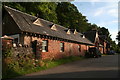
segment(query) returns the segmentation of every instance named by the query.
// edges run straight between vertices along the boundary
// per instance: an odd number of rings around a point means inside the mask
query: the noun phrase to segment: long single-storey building
[[[82,34],[78,32],[74,29],[69,29],[49,21],[33,16],[30,15],[6,6],[4,6],[3,13],[3,19],[2,34],[3,36],[6,35],[11,37],[14,38],[14,43],[19,43],[23,45],[30,46],[34,49],[35,54],[40,54],[40,58],[44,59],[53,58],[57,59],[60,58],[67,56],[84,56],[86,51],[88,51],[89,47],[93,46],[95,45]]]

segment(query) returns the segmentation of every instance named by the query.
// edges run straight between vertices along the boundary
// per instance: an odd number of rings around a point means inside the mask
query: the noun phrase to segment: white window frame
[[[64,43],[62,41],[60,44],[60,52],[64,52]]]
[[[48,40],[43,40],[42,43],[42,52],[48,52]],[[45,42],[45,43],[44,44],[44,42]],[[47,48],[46,49],[46,47],[47,47]]]

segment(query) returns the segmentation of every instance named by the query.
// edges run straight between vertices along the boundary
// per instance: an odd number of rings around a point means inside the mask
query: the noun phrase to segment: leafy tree
[[[91,30],[98,30],[99,35],[106,35],[107,39],[107,41],[109,41],[113,47],[111,48],[115,50],[117,49],[118,51],[118,46],[116,45],[114,41],[112,41],[111,36],[109,32],[109,30],[104,27],[99,27],[98,25],[94,24],[88,23],[88,19],[87,21],[86,16],[83,16],[81,12],[78,11],[77,7],[73,4],[72,4],[69,2],[3,2],[2,4],[16,9],[29,14],[35,16],[39,17],[57,24],[59,24],[63,26],[71,29],[75,29],[80,32],[85,32]],[[117,37],[118,42],[119,41],[120,41],[120,34],[120,30]],[[1,16],[4,16],[4,12],[3,10],[3,15]],[[120,42],[119,43],[118,45],[120,46]]]
[[[111,36],[109,30],[104,27],[102,27],[100,28],[99,26],[98,30],[98,34],[101,35],[105,35],[107,39],[107,42],[108,40],[111,44],[112,42]]]
[[[75,5],[68,2],[60,2],[62,3],[58,3],[58,5],[56,11],[58,19],[59,24],[68,28],[77,29],[77,31],[81,31],[82,32],[87,30],[89,25],[91,25],[87,23],[88,21],[86,18],[86,16],[84,16],[80,13]]]
[[[56,10],[57,4],[54,2],[38,2],[40,3],[36,2],[26,2],[28,3],[24,2],[7,2],[3,3],[3,4],[11,7],[19,10],[23,12],[25,12],[31,15],[39,17],[52,22],[57,23],[58,23],[57,18]]]
[[[120,31],[119,31],[116,39],[118,40],[118,45],[120,48]]]
[[[26,2],[28,3],[24,2],[6,2],[2,4],[5,5],[6,5],[19,10],[23,12],[25,12],[34,16],[36,16],[40,18],[42,18],[46,20],[50,21],[54,23],[59,24],[65,27],[73,29],[77,29],[77,31],[81,32],[85,32],[89,30],[96,29],[98,30],[100,35],[106,35],[108,41],[112,43],[111,35],[110,34],[108,30],[109,29],[107,29],[104,27],[101,28],[95,24],[88,23],[88,19],[87,21],[86,16],[83,16],[82,13],[80,13],[75,5],[70,3],[71,2]]]
[[[68,28],[77,29],[77,31],[84,32],[87,30],[91,30],[92,26],[93,27],[90,22],[89,24],[88,21],[86,18],[86,16],[84,16],[80,13],[75,5],[70,3],[71,2],[38,2],[40,3],[36,2],[26,2],[28,3],[24,2],[6,2],[4,3],[3,4],[19,10],[23,12],[25,12],[34,16],[36,16],[40,18],[42,18],[49,21],[56,23]]]

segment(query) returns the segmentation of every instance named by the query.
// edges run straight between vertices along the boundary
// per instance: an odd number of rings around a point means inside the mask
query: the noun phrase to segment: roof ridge
[[[29,14],[28,13],[22,12],[20,11],[7,6],[4,6],[5,9],[9,12],[11,12],[12,10],[20,15],[26,15],[27,17],[31,17],[31,18],[33,17],[33,18],[42,20],[43,22],[45,22],[49,24],[51,23],[51,24],[55,24],[57,26],[62,29],[63,32],[63,28],[65,30],[65,29],[70,29],[60,25],[41,18],[39,18],[35,16],[33,16]],[[86,38],[81,41],[81,37],[78,38],[75,38],[75,36],[73,37],[73,35],[70,36],[66,36],[66,38],[65,37],[62,37],[62,38],[69,39],[69,40],[73,40],[73,41],[82,42],[83,43],[93,44],[93,43],[91,43],[91,41]],[[23,31],[25,30],[26,31],[27,30],[19,26],[21,24],[16,22],[19,28]],[[53,36],[61,37],[62,35],[58,34],[60,36],[54,35],[54,33],[51,32],[48,32],[49,30],[47,32],[50,33]],[[84,42],[84,40],[88,40],[87,42]],[[79,33],[78,35],[82,34],[82,33],[78,32]],[[12,14],[15,14],[15,13],[12,13]],[[72,38],[75,38],[75,39],[72,39]],[[43,34],[42,32],[41,34]],[[12,17],[14,19],[14,18]],[[16,17],[17,17],[17,16]],[[22,29],[21,28],[22,28]],[[32,28],[31,28],[32,29]],[[42,28],[41,28],[42,29]],[[44,29],[43,30],[44,30]],[[33,31],[34,32],[34,31]],[[40,33],[39,33],[40,34]],[[64,34],[63,34],[64,35]]]
[[[67,28],[58,24],[52,22],[41,18],[38,18],[47,22],[48,22],[52,23],[60,27],[67,29],[70,29],[68,28]]]
[[[5,8],[8,8],[17,12],[19,12],[26,15],[37,18],[37,17],[29,14],[16,9],[12,8],[8,6],[6,6],[4,5]]]
[[[38,17],[34,16],[29,14],[16,9],[9,7],[4,5],[5,8],[9,8],[10,9],[21,13],[29,16],[34,17],[38,19],[38,18],[42,20],[47,22],[52,23],[59,26],[60,27],[67,29],[70,29],[68,28],[67,28],[58,24],[52,22]]]

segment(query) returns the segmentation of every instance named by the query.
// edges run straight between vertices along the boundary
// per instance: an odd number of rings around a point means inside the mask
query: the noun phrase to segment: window
[[[79,45],[78,48],[79,52],[81,52],[81,45]]]
[[[42,52],[47,52],[48,50],[48,41],[47,40],[43,40],[42,45]]]
[[[60,52],[64,52],[64,43],[60,43]]]
[[[56,25],[54,23],[51,28],[51,29],[56,31],[57,29]]]
[[[14,38],[14,43],[18,43],[18,38]]]

